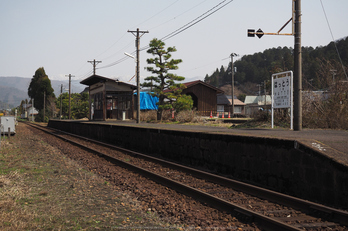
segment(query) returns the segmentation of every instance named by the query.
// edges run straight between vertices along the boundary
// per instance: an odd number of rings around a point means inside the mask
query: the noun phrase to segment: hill
[[[263,84],[265,81],[269,81],[273,73],[292,70],[294,61],[293,54],[293,48],[283,47],[274,48],[268,49],[263,52],[256,53],[252,55],[246,55],[233,63],[237,70],[235,73],[235,87],[246,94],[251,94],[243,90],[247,89],[253,89],[255,95],[259,92],[257,85]],[[328,87],[328,83],[323,82],[324,76],[331,76],[334,74],[336,79],[345,78],[336,50],[335,42],[344,66],[347,67],[348,63],[348,36],[339,40],[330,43],[326,46],[314,47],[302,47],[302,57],[303,89],[309,89],[314,90],[325,89]],[[231,67],[230,64],[227,68],[222,66],[210,75],[206,75],[204,81],[215,86],[220,88],[226,85],[231,85]],[[250,84],[254,85],[254,87],[250,88]],[[330,73],[330,71],[335,71],[335,73]],[[229,90],[227,93],[231,92],[229,86]]]
[[[0,106],[0,110],[3,109],[9,109],[19,105],[23,99],[28,98],[27,93],[18,89],[13,87],[3,86],[0,85],[0,101],[2,101],[2,103]]]
[[[21,101],[25,99],[29,99],[29,96],[27,94],[29,85],[31,81],[31,78],[15,77],[0,77],[0,101],[4,104],[9,104],[10,108],[16,107],[20,105]],[[68,87],[68,80],[66,81],[51,80],[51,85],[54,90],[56,97],[60,95],[60,87],[63,83],[63,93]],[[72,92],[76,93],[77,92],[81,92],[86,87],[78,82],[72,82]],[[1,108],[0,104],[0,110],[6,108]]]

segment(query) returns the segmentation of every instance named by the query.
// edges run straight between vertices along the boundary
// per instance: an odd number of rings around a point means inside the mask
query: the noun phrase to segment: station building
[[[89,116],[89,120],[96,120],[117,119],[133,119],[134,101],[133,92],[136,88],[136,86],[113,79],[108,78],[97,75],[93,75],[81,81],[80,83],[89,86],[89,105],[90,111]]]

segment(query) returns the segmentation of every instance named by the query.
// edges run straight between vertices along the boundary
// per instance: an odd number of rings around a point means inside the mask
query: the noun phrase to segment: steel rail
[[[153,157],[105,143],[55,129],[49,128],[69,135],[112,148],[155,162],[180,170],[200,178],[206,179],[218,184],[238,190],[252,195],[272,201],[311,213],[312,212],[319,213],[327,219],[344,225],[348,225],[348,212],[343,211],[319,204],[290,196],[252,185],[241,182],[195,169]],[[235,212],[243,214],[266,227],[273,230],[279,230],[280,227],[283,230],[300,230],[300,229],[282,222],[280,222],[275,219],[265,216],[211,195],[162,176],[148,171],[144,169],[120,160],[114,158],[105,153],[102,153],[96,150],[65,138],[41,128],[37,127],[38,128],[61,139],[65,140],[78,146],[86,150],[91,151],[100,156],[103,156],[111,162],[141,174],[155,180],[157,182],[172,188],[178,191],[202,202],[207,203],[213,207],[228,212]],[[282,226],[277,226],[278,222]]]

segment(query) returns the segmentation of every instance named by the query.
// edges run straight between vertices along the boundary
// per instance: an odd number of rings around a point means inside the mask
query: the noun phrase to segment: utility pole
[[[43,122],[45,122],[45,107],[46,105],[45,100],[46,96],[46,92],[44,90],[44,111]]]
[[[136,31],[132,31],[128,30],[128,32],[132,33],[136,38],[136,72],[137,90],[137,123],[140,123],[140,79],[139,62],[139,54],[140,38],[143,35],[149,31],[140,31],[138,27]],[[142,35],[140,36],[140,32]]]
[[[69,77],[69,121],[71,118],[71,77],[76,77],[70,74],[68,75],[65,76],[68,77]]]
[[[61,96],[60,107],[60,121],[62,117],[62,99],[63,95],[62,97],[63,88],[63,84],[61,84],[61,94],[60,98]]]
[[[239,56],[235,53],[231,53],[231,66],[232,80],[231,87],[232,103],[232,111],[231,109],[232,119],[234,116],[234,72],[233,57],[235,56]]]
[[[96,66],[97,64],[103,62],[101,61],[96,61],[95,59],[92,61],[86,61],[92,64],[93,66],[93,75],[97,74],[96,73]]]
[[[34,99],[32,99],[32,122],[34,122],[34,115],[33,117],[34,111]]]
[[[264,97],[264,103],[266,109],[266,81],[264,81],[264,95],[265,99]]]
[[[302,59],[301,36],[301,0],[294,0],[294,9],[295,13],[294,28],[295,31],[294,36],[294,88],[294,131],[298,131],[302,130],[302,78]]]

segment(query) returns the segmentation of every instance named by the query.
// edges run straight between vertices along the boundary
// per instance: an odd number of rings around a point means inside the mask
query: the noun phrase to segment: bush
[[[344,129],[348,129],[348,108],[347,104],[348,102],[343,96],[347,94],[338,94],[338,92],[331,92],[324,96],[309,94],[304,94],[303,99],[303,127],[311,128]]]
[[[40,110],[38,114],[39,115],[36,115],[34,120],[36,121],[34,122],[46,122],[46,124],[49,120],[49,117],[47,115],[47,111],[44,119],[44,115],[43,110]]]
[[[155,110],[150,110],[146,111],[141,111],[140,114],[140,120],[143,121],[151,122],[152,121],[157,121],[157,111]]]
[[[193,121],[196,116],[196,115],[195,111],[191,110],[185,110],[181,111],[175,115],[175,121],[182,123],[189,122],[193,122]]]

